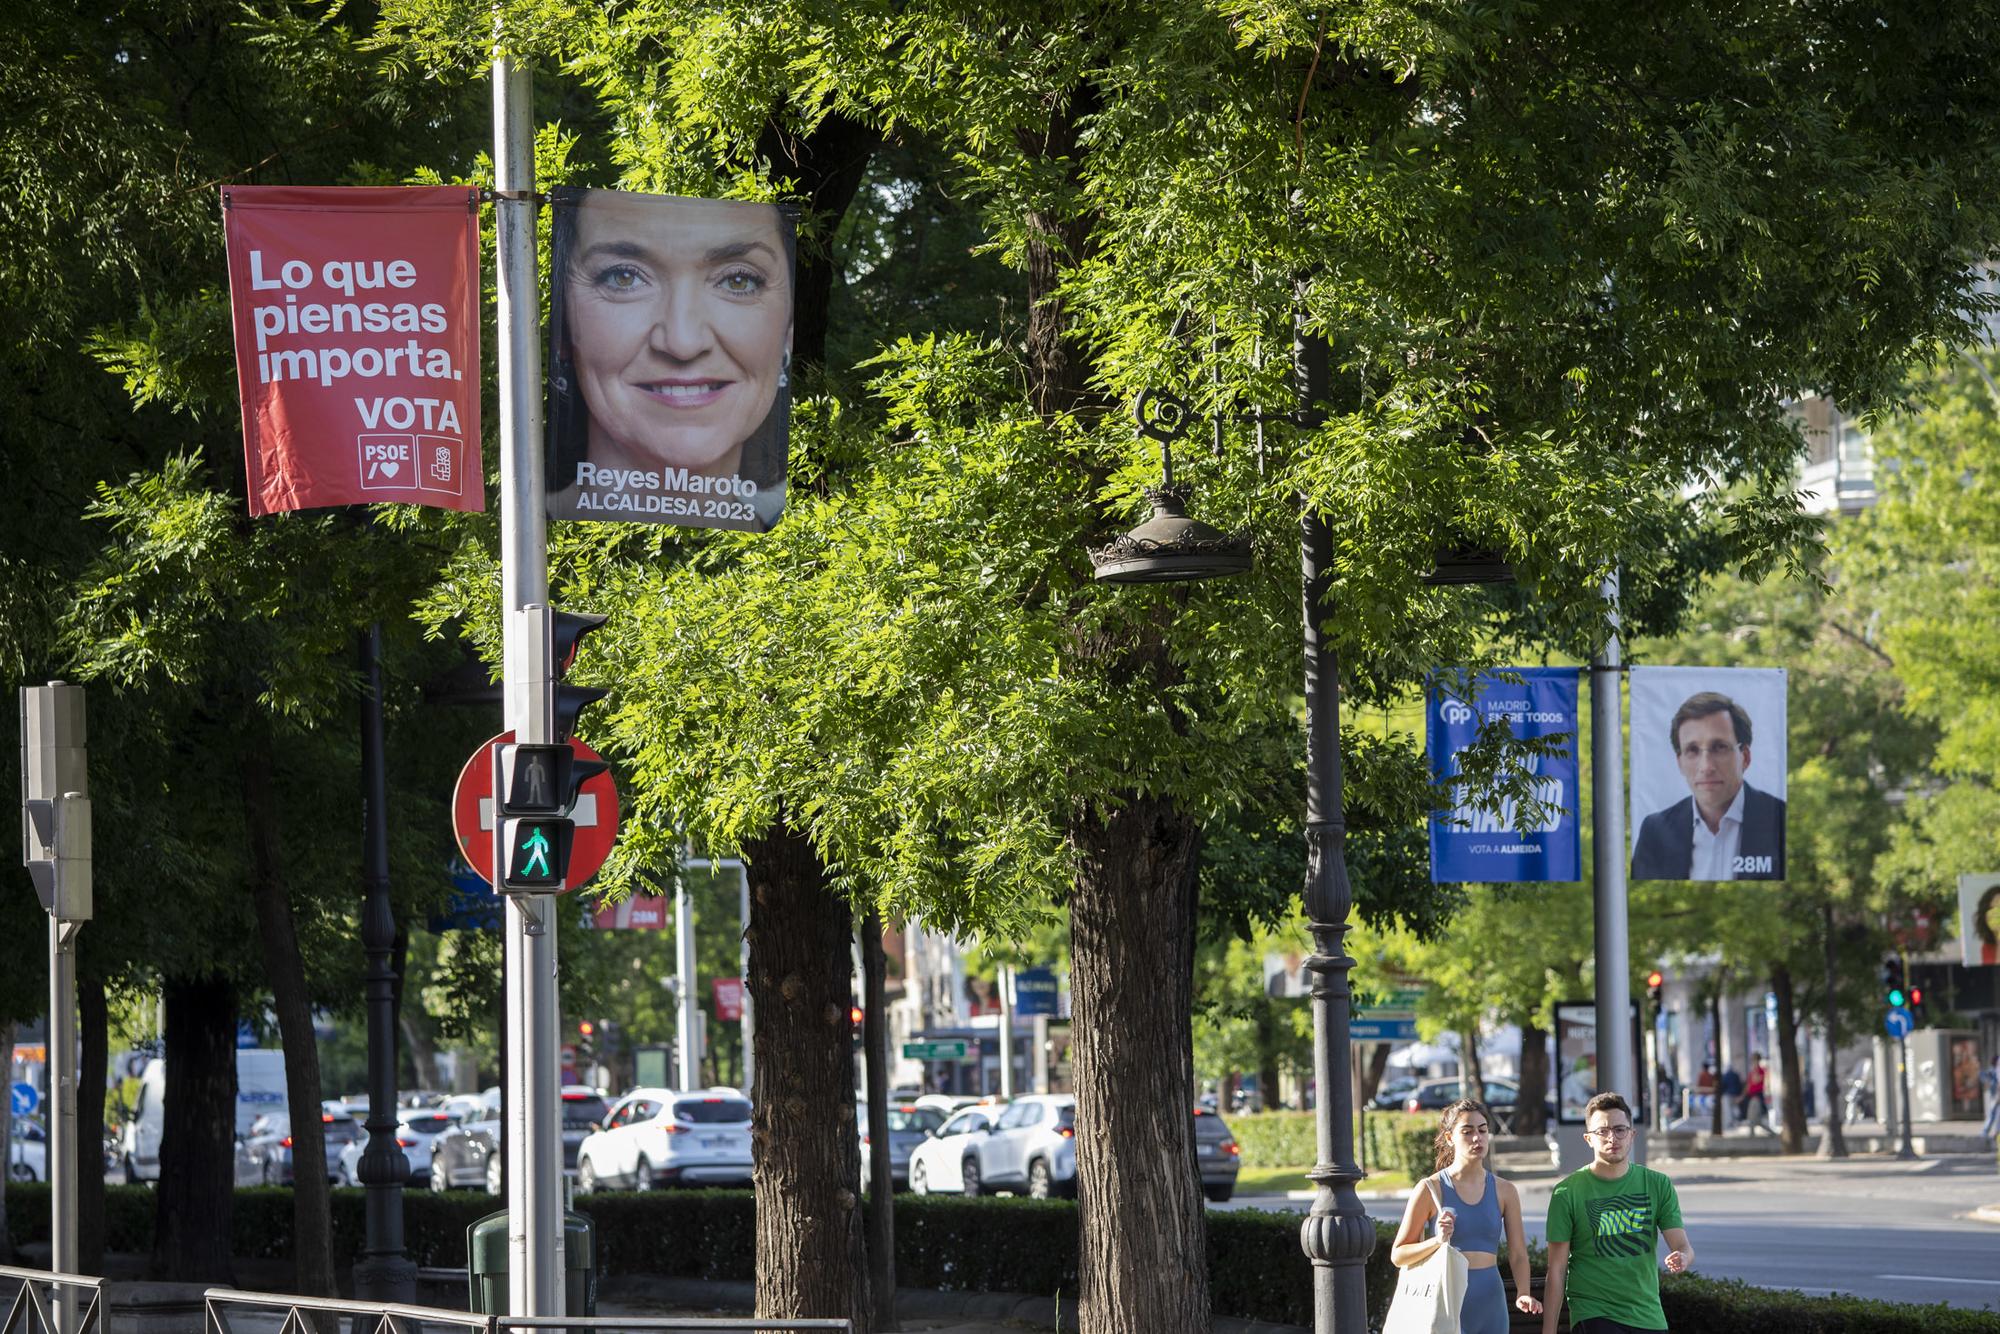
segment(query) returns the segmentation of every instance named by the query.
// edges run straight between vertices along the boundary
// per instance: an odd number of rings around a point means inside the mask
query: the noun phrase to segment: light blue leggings
[[[1468,1275],[1468,1283],[1461,1309],[1461,1334],[1507,1334],[1510,1319],[1503,1284],[1497,1266],[1471,1270]]]

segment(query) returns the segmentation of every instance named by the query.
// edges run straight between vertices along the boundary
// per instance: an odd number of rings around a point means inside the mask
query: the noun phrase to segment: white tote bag
[[[1429,1258],[1416,1265],[1400,1269],[1397,1288],[1380,1334],[1459,1334],[1461,1308],[1468,1281],[1469,1266],[1464,1254],[1448,1244],[1438,1247]],[[1442,1211],[1442,1202],[1432,1178],[1424,1180]]]

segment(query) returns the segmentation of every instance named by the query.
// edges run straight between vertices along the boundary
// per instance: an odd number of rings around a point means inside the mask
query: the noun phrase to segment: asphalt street
[[[1991,1160],[1965,1156],[1902,1163],[1877,1157],[1825,1164],[1812,1159],[1768,1160],[1704,1159],[1653,1163],[1675,1180],[1699,1273],[1815,1294],[1842,1293],[1902,1302],[1942,1302],[1965,1308],[2000,1307],[2000,1225],[1970,1217],[1981,1206],[2000,1205],[2000,1179]],[[1518,1180],[1528,1232],[1539,1242],[1553,1177]],[[1401,1217],[1401,1199],[1371,1199],[1366,1202],[1370,1215],[1392,1223]],[[1305,1208],[1303,1201],[1247,1197],[1223,1207]]]

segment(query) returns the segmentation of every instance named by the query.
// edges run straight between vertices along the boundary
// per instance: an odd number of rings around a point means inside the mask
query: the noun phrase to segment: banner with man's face
[[[551,322],[548,373],[548,513],[551,518],[639,522],[763,532],[775,525],[785,504],[796,242],[789,215],[773,205],[558,187],[552,194]]]
[[[1783,669],[1652,667],[1630,671],[1631,800],[1632,880],[1780,880],[1785,876],[1787,742],[1786,674]]]

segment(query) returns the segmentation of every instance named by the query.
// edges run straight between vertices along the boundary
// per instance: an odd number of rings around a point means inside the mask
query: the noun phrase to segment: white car
[[[1004,1188],[1038,1198],[1074,1193],[1076,1175],[1074,1096],[1037,1094],[1021,1097],[1002,1107],[979,1105],[962,1109],[929,1140],[912,1152],[909,1167],[910,1188],[917,1193],[953,1192],[973,1196]]]
[[[452,1119],[437,1109],[407,1109],[399,1115],[395,1137],[408,1162],[410,1183],[427,1184],[430,1179],[435,1142],[439,1136],[453,1125]],[[340,1151],[338,1176],[342,1184],[352,1187],[360,1187],[359,1164],[368,1144],[365,1127],[360,1137]]]
[[[752,1176],[751,1103],[731,1088],[684,1092],[642,1087],[619,1099],[600,1129],[587,1136],[578,1147],[576,1188],[584,1194],[609,1185],[645,1190],[664,1184],[749,1184]]]
[[[17,1118],[13,1120],[9,1164],[9,1178],[18,1182],[42,1182],[47,1180],[47,1150],[46,1133],[41,1124]]]

